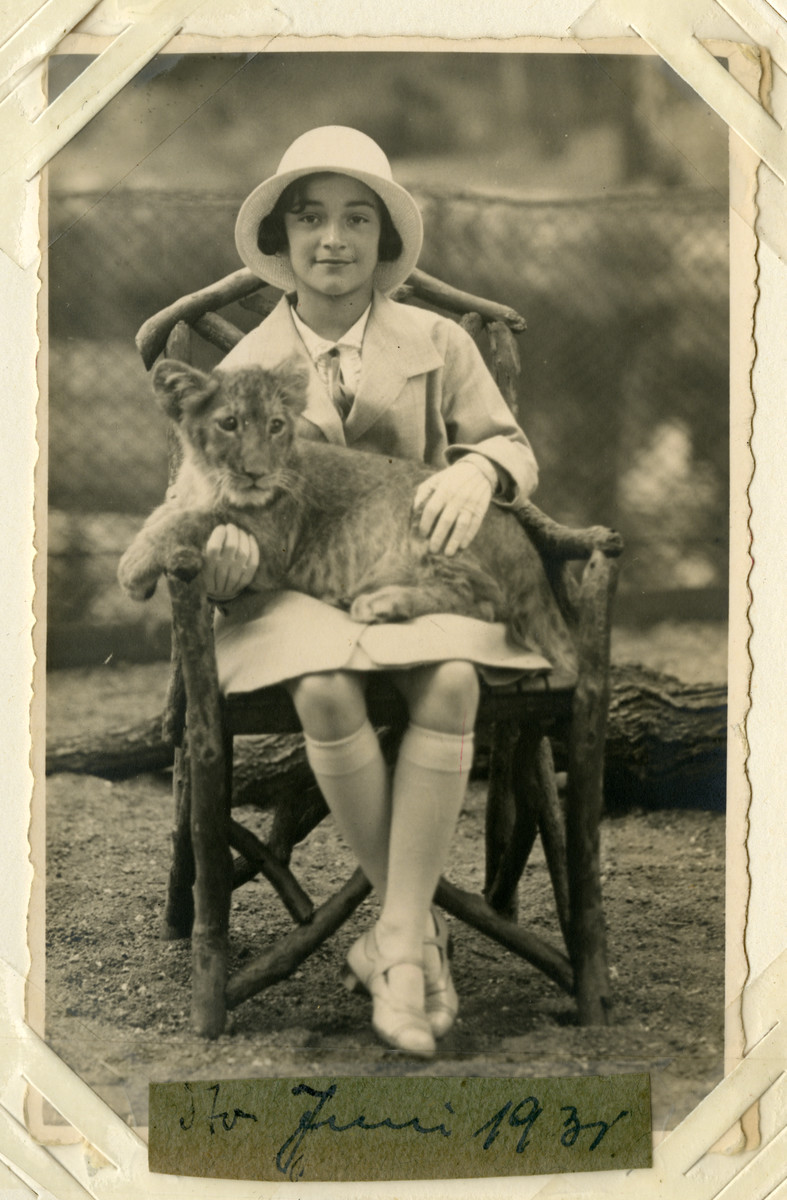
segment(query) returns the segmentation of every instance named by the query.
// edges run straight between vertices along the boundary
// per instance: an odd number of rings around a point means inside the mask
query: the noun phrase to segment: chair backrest
[[[278,302],[279,294],[245,267],[207,287],[183,297],[147,320],[137,333],[136,344],[148,370],[162,352],[173,353],[173,348],[188,352],[188,328],[192,329],[211,345],[226,353],[240,341],[243,335],[236,325],[219,314],[219,310],[237,302],[265,318]],[[515,416],[517,412],[516,382],[520,369],[518,350],[513,335],[526,329],[525,319],[511,308],[454,288],[420,270],[414,270],[404,285],[393,293],[394,300],[428,304],[458,317],[464,328],[479,342],[485,333],[488,342],[490,367],[500,389]]]

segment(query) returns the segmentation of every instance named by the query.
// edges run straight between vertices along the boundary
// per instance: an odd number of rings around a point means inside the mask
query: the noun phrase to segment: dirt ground
[[[455,921],[454,973],[461,999],[460,1018],[427,1065],[395,1054],[379,1044],[369,1026],[369,1000],[345,992],[339,978],[345,950],[374,915],[371,900],[289,980],[248,1001],[232,1014],[228,1033],[210,1043],[189,1030],[189,943],[158,940],[168,866],[171,811],[168,775],[145,775],[119,782],[62,774],[47,780],[46,1038],[53,1047],[130,1125],[147,1125],[147,1084],[153,1080],[217,1077],[375,1074],[524,1076],[651,1071],[655,1129],[671,1129],[716,1083],[722,1075],[724,968],[724,816],[706,811],[627,811],[602,823],[603,878],[615,1007],[610,1028],[578,1028],[572,1001],[536,970]],[[167,665],[111,666],[53,673],[48,682],[48,736],[51,742],[78,732],[131,723],[161,709]],[[722,625],[693,623],[618,634],[614,650],[617,661],[640,661],[692,680],[724,680],[727,638]],[[249,884],[234,895],[231,923],[232,956],[238,964],[262,948],[267,935],[291,926],[288,917],[264,881]],[[318,903],[353,866],[331,822],[326,820],[297,853],[292,868]],[[484,787],[473,782],[459,825],[448,875],[458,885],[480,891],[483,877]],[[560,940],[543,854],[537,846],[520,887],[520,912],[533,928],[558,945]],[[246,809],[239,817],[263,834],[269,815]]]

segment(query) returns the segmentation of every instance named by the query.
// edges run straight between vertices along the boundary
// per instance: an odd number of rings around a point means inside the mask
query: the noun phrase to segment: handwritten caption
[[[631,1075],[538,1079],[335,1078],[331,1079],[196,1081],[150,1085],[149,1167],[153,1171],[184,1175],[294,1181],[458,1178],[648,1167],[652,1161],[649,1076]]]

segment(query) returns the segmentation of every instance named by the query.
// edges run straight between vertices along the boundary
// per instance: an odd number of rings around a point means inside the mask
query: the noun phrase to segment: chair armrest
[[[623,539],[618,532],[602,526],[592,526],[585,528],[573,528],[557,523],[529,501],[520,508],[512,511],[530,537],[543,561],[548,580],[560,610],[570,629],[577,635],[587,601],[586,584],[591,575],[598,573],[589,570],[596,554],[605,560],[616,560],[623,552]],[[616,572],[607,575],[611,582],[607,597],[605,622],[609,625]],[[573,560],[586,562],[582,582],[577,580],[568,565]]]
[[[603,526],[592,526],[585,528],[573,528],[560,524],[549,517],[528,500],[521,508],[513,510],[520,523],[530,536],[534,544],[544,558],[565,562],[571,560],[588,560],[596,548],[606,556],[613,558],[619,557],[623,550],[623,539],[618,532]]]

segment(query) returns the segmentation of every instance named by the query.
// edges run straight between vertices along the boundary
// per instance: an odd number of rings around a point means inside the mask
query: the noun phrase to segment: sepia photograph
[[[157,55],[54,158],[47,169],[45,386],[47,395],[45,1042],[131,1127],[145,1129],[151,1081],[309,1076],[549,1076],[650,1073],[654,1131],[673,1130],[723,1078],[725,1053],[725,884],[730,482],[730,169],[728,125],[655,54],[281,50]],[[79,76],[87,58],[54,54],[47,69],[50,98]]]

